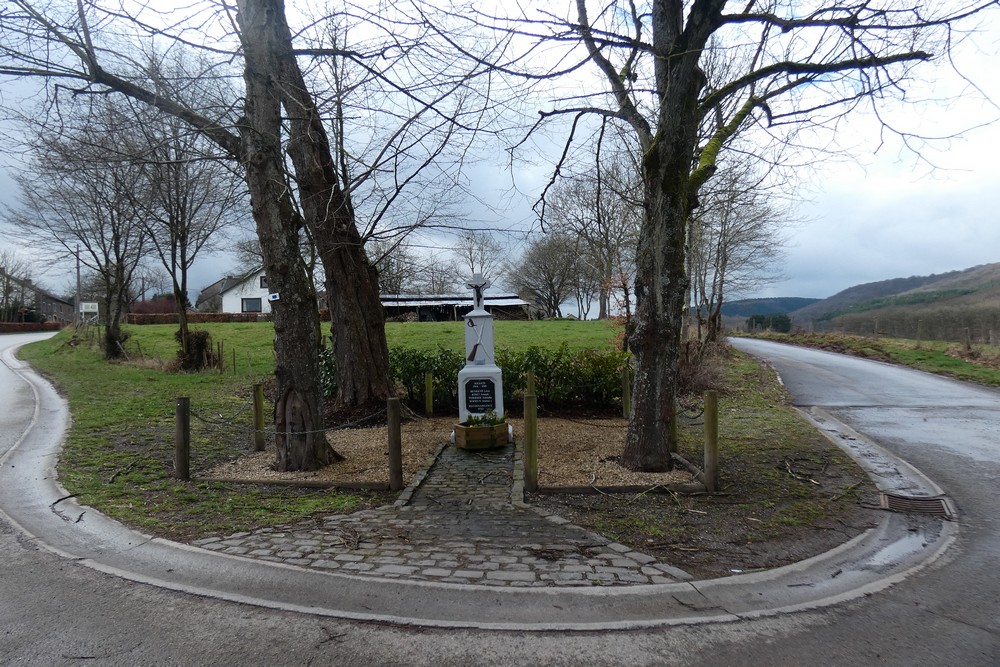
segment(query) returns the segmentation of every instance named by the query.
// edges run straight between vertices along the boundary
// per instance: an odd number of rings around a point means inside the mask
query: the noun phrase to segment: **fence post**
[[[970,327],[964,327],[965,346],[966,352],[971,352],[972,347],[971,332]]]
[[[433,416],[433,410],[434,388],[433,381],[434,379],[433,372],[427,371],[425,374],[425,385],[424,389],[425,393],[425,414],[428,418]]]
[[[537,491],[538,485],[537,438],[537,398],[533,393],[524,396],[525,432],[524,465],[524,487],[526,491],[531,492]]]
[[[186,397],[178,397],[176,401],[175,416],[175,455],[174,459],[175,477],[185,481],[190,479],[189,465],[190,461],[190,399]]]
[[[264,418],[264,395],[262,383],[257,383],[253,385],[253,415],[254,437],[254,451],[264,451],[265,447]]]
[[[536,395],[535,388],[535,376],[533,370],[528,370],[526,373],[526,381],[525,398],[529,395]]]
[[[402,490],[403,486],[401,442],[401,413],[400,400],[394,397],[387,400],[388,444],[390,490],[395,491]]]
[[[717,490],[718,476],[718,393],[712,389],[705,393],[704,425],[705,435],[704,460],[704,483],[708,492],[713,493]]]

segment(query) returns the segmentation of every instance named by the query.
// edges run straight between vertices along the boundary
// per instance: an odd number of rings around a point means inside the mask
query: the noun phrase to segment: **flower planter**
[[[463,449],[472,450],[489,449],[506,446],[508,442],[508,426],[506,421],[495,425],[483,425],[471,426],[460,424],[455,424],[455,446]]]

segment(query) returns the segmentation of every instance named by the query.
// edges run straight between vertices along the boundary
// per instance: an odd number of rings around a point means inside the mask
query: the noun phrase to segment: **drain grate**
[[[943,517],[950,520],[954,518],[955,514],[947,499],[941,496],[933,497],[914,497],[897,495],[883,492],[880,495],[880,504],[882,508],[893,512],[926,514]]]

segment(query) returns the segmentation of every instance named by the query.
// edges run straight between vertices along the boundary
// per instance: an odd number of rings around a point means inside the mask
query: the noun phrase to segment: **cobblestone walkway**
[[[547,516],[512,497],[512,489],[520,489],[514,474],[515,449],[512,445],[504,449],[476,452],[445,446],[427,475],[415,476],[417,487],[404,491],[396,505],[345,515],[333,515],[311,522],[195,541],[194,546],[229,554],[352,575],[476,585],[529,587],[618,585],[671,583],[689,578],[683,571],[574,525],[557,516]]]

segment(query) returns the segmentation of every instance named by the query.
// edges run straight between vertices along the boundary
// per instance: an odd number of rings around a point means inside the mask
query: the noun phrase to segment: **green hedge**
[[[546,349],[534,346],[518,351],[500,347],[496,352],[496,361],[503,374],[504,400],[508,407],[523,397],[528,370],[535,374],[535,389],[540,405],[549,408],[615,409],[621,405],[622,373],[631,355],[618,350],[593,349],[570,351],[565,344],[556,349]],[[434,376],[434,411],[458,411],[457,376],[466,363],[462,354],[441,347],[435,352],[404,347],[390,349],[390,369],[392,378],[402,386],[412,407],[421,411],[424,404],[425,373],[430,370]]]

